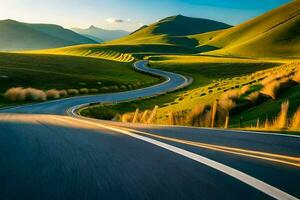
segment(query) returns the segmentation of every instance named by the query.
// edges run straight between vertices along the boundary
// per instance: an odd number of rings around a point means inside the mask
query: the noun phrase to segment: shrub
[[[229,111],[235,107],[236,105],[236,103],[231,99],[221,98],[223,99],[219,100],[219,106],[224,109],[224,110]]]
[[[60,90],[59,93],[60,97],[66,97],[68,94],[66,90]]]
[[[79,93],[78,89],[68,89],[67,91],[69,95],[78,95]]]
[[[268,118],[267,117],[264,123],[264,127],[265,129],[269,129],[271,126],[270,122]]]
[[[295,74],[293,78],[293,79],[295,82],[300,83],[300,67],[298,67],[298,69]]]
[[[89,93],[98,93],[100,91],[96,88],[91,88],[90,90],[89,88]]]
[[[43,91],[38,89],[32,88],[24,88],[18,87],[16,88],[12,88],[8,90],[5,92],[4,97],[9,100],[14,102],[17,101],[31,100],[32,101],[45,101],[47,98],[46,93]]]
[[[241,94],[241,92],[239,90],[235,89],[236,90],[231,90],[226,92],[222,94],[220,98],[222,99],[226,99],[237,100],[240,98]]]
[[[116,85],[111,86],[108,88],[111,90],[115,90],[113,91],[119,90],[119,87]]]
[[[80,94],[88,94],[89,92],[90,91],[86,88],[80,88],[79,90]]]
[[[296,129],[300,129],[300,108],[299,106],[293,117],[291,123],[291,128]]]
[[[127,89],[126,85],[123,85],[119,88],[122,90],[127,90]]]
[[[279,114],[275,120],[273,124],[275,128],[277,128],[282,129],[287,128],[287,123],[288,113],[289,105],[289,101],[288,101],[281,103],[281,110]]]
[[[274,75],[271,75],[261,81],[261,84],[265,86],[269,84],[277,79],[277,76],[273,74]]]
[[[142,115],[140,121],[142,123],[146,123],[149,112],[148,110],[145,110]]]
[[[253,103],[256,103],[259,97],[260,93],[256,91],[257,92],[253,92],[246,98]]]
[[[168,117],[168,124],[171,125],[175,125],[175,121],[173,112],[169,112]]]
[[[20,101],[21,101],[25,100],[25,96],[24,89],[20,87],[14,87],[16,88],[11,88],[6,91],[4,95],[5,99],[6,99],[13,102]]]
[[[123,122],[132,122],[133,118],[133,113],[126,113],[122,115],[121,120]]]
[[[51,90],[46,91],[47,98],[52,99],[56,99],[60,98],[60,91],[59,91],[55,89],[51,89]]]
[[[137,123],[139,120],[139,109],[137,108],[134,114],[133,118],[132,123]]]
[[[105,87],[101,87],[101,91],[108,91],[110,89],[108,87],[104,86]]]
[[[280,81],[274,81],[270,83],[266,85],[265,85],[261,92],[261,93],[269,96],[273,98],[274,99],[276,99],[278,91],[280,87]]]
[[[191,111],[187,118],[187,123],[191,124],[193,126],[197,125],[200,126],[200,118],[203,113],[205,110],[205,106],[201,105],[196,105]]]
[[[158,106],[155,106],[151,113],[151,114],[147,122],[148,123],[150,124],[153,123],[154,120],[156,116],[158,108]]]
[[[24,88],[25,98],[26,100],[39,101],[45,101],[47,98],[46,93],[43,91],[38,89],[32,88],[26,88],[25,90]]]
[[[242,87],[241,91],[243,94],[248,92],[250,89],[251,88],[247,85],[246,85]]]

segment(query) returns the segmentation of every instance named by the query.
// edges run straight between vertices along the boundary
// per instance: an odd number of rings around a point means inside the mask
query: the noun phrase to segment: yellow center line
[[[300,157],[295,157],[278,154],[275,154],[258,151],[249,150],[224,146],[208,144],[204,143],[196,142],[185,140],[174,138],[143,132],[130,129],[127,129],[127,130],[152,137],[161,139],[169,141],[188,145],[218,151],[228,153],[250,157],[265,160],[292,165],[298,167],[300,167]]]

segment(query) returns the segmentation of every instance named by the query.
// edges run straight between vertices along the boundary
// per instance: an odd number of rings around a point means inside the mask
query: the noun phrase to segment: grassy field
[[[168,55],[166,56],[154,56],[150,57],[150,63],[151,67],[155,67],[169,71],[173,71],[194,78],[194,83],[190,86],[182,90],[146,100],[142,100],[105,107],[101,106],[95,106],[91,109],[83,111],[82,114],[99,118],[101,118],[103,113],[109,112],[111,116],[120,113],[133,112],[137,107],[141,110],[151,110],[155,105],[159,105],[158,116],[158,123],[166,123],[166,113],[171,111],[174,112],[193,108],[196,104],[205,102],[208,103],[215,99],[224,89],[220,90],[213,86],[218,82],[223,80],[224,85],[226,81],[226,88],[234,87],[238,84],[241,85],[244,83],[249,82],[249,79],[240,80],[241,76],[249,77],[247,76],[259,70],[265,70],[280,65],[286,61],[275,61],[255,60],[245,59],[223,58],[196,56],[174,56]],[[206,91],[205,97],[200,95]],[[213,89],[207,89],[211,87]]]
[[[49,54],[68,55],[99,58],[102,59],[117,61],[122,62],[130,62],[134,60],[134,58],[142,59],[145,56],[151,55],[172,54],[194,54],[199,52],[193,48],[184,47],[179,45],[171,44],[151,43],[153,44],[104,44],[84,45],[80,45],[62,48],[54,49],[50,49],[37,51],[33,51],[32,53],[43,54]]]
[[[299,13],[300,1],[292,1],[292,2],[262,15],[232,28],[219,32],[201,34],[198,36],[194,36],[194,38],[198,38],[203,41],[199,48],[210,50],[216,50],[205,54],[214,55],[226,56],[259,57],[299,57],[300,43],[299,29],[300,17]],[[208,40],[206,36],[210,36]]]
[[[119,51],[122,50],[117,48],[116,47],[117,51],[107,48],[101,46],[103,45],[76,45],[78,46],[73,46],[54,49],[51,49],[34,51],[31,53],[44,54],[65,55],[77,56],[84,57],[89,57],[120,62],[130,62],[134,61],[134,57],[130,54],[126,53],[123,52],[125,51]]]
[[[211,20],[187,17],[180,15],[172,16],[161,20],[148,26],[146,26],[127,36],[110,42],[112,44],[124,44],[128,45],[145,44],[163,44],[168,45],[172,44],[184,47],[192,48],[198,45],[198,41],[193,38],[187,36],[189,35],[198,34],[213,31],[224,29],[231,27],[231,26],[226,24]]]
[[[153,77],[136,72],[132,68],[132,63],[109,61],[96,58],[82,57],[62,55],[30,54],[18,53],[0,53],[0,94],[3,94],[8,88],[15,87],[32,87],[45,90],[54,88],[58,89],[83,88],[99,88],[114,86],[120,86],[124,85],[129,89],[151,85],[160,81],[158,78]]]

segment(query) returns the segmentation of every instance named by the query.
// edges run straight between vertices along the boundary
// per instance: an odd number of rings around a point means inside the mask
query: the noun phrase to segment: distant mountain
[[[202,45],[202,48],[206,46],[217,50],[209,52],[207,54],[218,55],[224,55],[248,57],[300,57],[300,1],[297,0],[273,10],[242,24],[220,32],[212,34],[207,33],[206,35],[210,35],[210,39],[205,41]],[[202,34],[197,38],[205,38]]]
[[[81,35],[57,25],[47,24],[34,24],[24,23],[12,20],[0,20],[0,50],[4,51],[21,50],[27,50],[42,49],[60,47],[82,44],[93,44],[98,43],[91,39]]]
[[[71,29],[76,32],[99,42],[114,40],[115,39],[120,38],[129,34],[129,32],[121,30],[106,30],[101,28],[95,27],[93,25],[86,29],[75,28]]]
[[[168,17],[148,26],[144,26],[139,29],[128,36],[122,38],[117,40],[113,41],[113,43],[134,44],[147,44],[151,43],[168,44],[174,44],[186,46],[193,46],[197,45],[197,41],[189,38],[188,36],[191,35],[203,33],[213,31],[230,28],[231,26],[227,24],[207,19],[193,18],[180,15]]]

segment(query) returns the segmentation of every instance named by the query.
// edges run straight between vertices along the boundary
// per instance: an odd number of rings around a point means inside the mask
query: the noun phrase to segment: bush
[[[67,92],[69,95],[78,95],[79,93],[78,89],[68,89]]]
[[[231,90],[226,92],[222,94],[220,98],[222,99],[226,99],[237,100],[240,98],[241,94],[241,92],[239,90],[235,89],[236,90]]]
[[[224,109],[224,110],[229,111],[235,107],[236,105],[236,103],[231,99],[227,98],[223,98],[219,100],[219,106]]]
[[[296,129],[300,129],[300,108],[299,106],[293,117],[291,123],[291,128]]]
[[[121,120],[123,122],[132,122],[134,115],[133,113],[126,113],[122,115]]]
[[[25,98],[26,100],[39,101],[45,101],[47,98],[46,93],[43,91],[38,89],[32,88],[26,88],[25,90],[24,88]]]
[[[68,94],[66,90],[60,90],[59,93],[60,97],[66,97]]]
[[[277,76],[273,74],[274,75],[271,75],[261,81],[261,84],[265,86],[269,84],[277,79]]]
[[[116,91],[120,89],[119,88],[117,85],[112,85],[114,86],[110,86],[109,89],[112,90]]]
[[[96,88],[92,88],[88,90],[90,91],[88,92],[93,93],[98,93],[100,91]]]
[[[247,98],[248,100],[255,104],[257,101],[260,95],[260,93],[256,91],[257,92],[252,92]]]
[[[4,95],[4,97],[10,101],[14,102],[17,101],[31,100],[32,101],[45,101],[47,98],[46,94],[44,91],[37,89],[33,88],[29,88],[15,87],[17,88],[12,88],[6,91]]]
[[[119,88],[122,90],[127,90],[127,89],[126,85],[123,85]]]
[[[193,126],[197,125],[200,126],[200,118],[203,113],[205,110],[205,106],[201,105],[198,105],[193,108],[188,116],[187,121],[187,123],[191,124]]]
[[[52,99],[56,99],[60,98],[60,91],[59,91],[55,89],[51,89],[51,90],[46,91],[47,98]]]
[[[80,88],[79,90],[80,94],[88,94],[89,92],[90,91],[86,88]]]
[[[108,87],[104,86],[105,87],[101,87],[101,91],[108,91],[110,89]]]
[[[21,87],[14,87],[16,88],[11,88],[6,91],[4,95],[5,99],[6,99],[13,102],[20,101],[21,101],[25,100],[25,96],[24,89]]]
[[[277,128],[282,129],[287,128],[288,111],[289,107],[289,101],[285,102],[284,101],[281,105],[281,111],[277,117],[273,124],[274,127]]]
[[[280,87],[280,81],[274,81],[270,83],[266,85],[265,85],[261,92],[261,93],[269,96],[273,98],[274,99],[276,99],[278,91]]]
[[[300,83],[300,67],[298,67],[298,69],[295,74],[293,78],[293,79],[295,82]]]
[[[246,85],[242,87],[241,91],[243,94],[248,92],[250,89],[251,88],[247,85]]]

